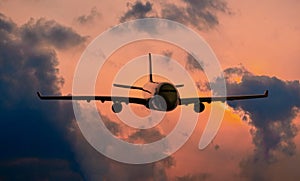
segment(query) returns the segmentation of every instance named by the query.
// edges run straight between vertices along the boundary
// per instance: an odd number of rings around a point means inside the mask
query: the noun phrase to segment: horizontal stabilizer
[[[138,90],[142,90],[143,91],[151,94],[151,92],[142,88],[143,87],[133,86],[126,85],[120,84],[113,84],[113,86],[121,88],[134,89]]]
[[[177,88],[185,87],[184,86],[184,84],[179,84],[174,86]]]

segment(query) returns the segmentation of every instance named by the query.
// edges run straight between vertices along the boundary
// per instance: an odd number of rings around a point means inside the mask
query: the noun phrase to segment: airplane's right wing
[[[268,91],[267,89],[264,93],[264,94],[246,95],[231,96],[217,97],[200,97],[184,98],[180,99],[180,104],[183,105],[194,104],[206,102],[209,103],[216,101],[222,101],[220,102],[230,101],[239,100],[250,99],[263,98],[268,97]]]

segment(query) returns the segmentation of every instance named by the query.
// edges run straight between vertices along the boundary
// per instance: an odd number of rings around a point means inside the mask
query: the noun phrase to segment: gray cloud
[[[129,8],[127,12],[120,18],[120,22],[124,22],[129,20],[143,18],[149,17],[149,14],[152,10],[152,6],[153,6],[148,0],[144,5],[141,1],[137,1],[133,4],[127,3],[127,4]]]
[[[71,28],[63,26],[55,21],[53,20],[46,20],[45,18],[41,18],[35,21],[32,17],[27,23],[23,25],[20,29],[21,36],[23,40],[31,44],[31,46],[40,46],[42,45],[47,46],[51,45],[58,49],[66,49],[70,48],[74,46],[80,45],[86,41],[88,37],[83,37],[78,34]]]
[[[179,177],[176,178],[177,181],[201,181],[210,180],[212,175],[208,173],[200,173],[198,174],[190,174]]]
[[[210,85],[207,81],[196,81],[195,84],[198,90],[202,92],[209,91],[211,90]]]
[[[228,80],[234,76],[243,77],[241,76],[248,75],[252,75],[252,73],[251,73],[242,65],[238,66],[240,67],[231,67],[224,70],[224,75],[226,79],[227,80]]]
[[[5,14],[0,13],[0,27],[2,31],[11,32],[16,28],[16,24],[9,18],[4,15]]]
[[[175,165],[175,161],[174,157],[170,156],[169,157],[151,164],[145,164],[146,170],[142,169],[147,172],[146,173],[142,175],[149,175],[148,179],[152,179],[161,181],[168,180],[167,174],[166,171],[170,167]],[[138,141],[136,140],[141,141],[144,143],[149,143],[157,141],[163,138],[164,136],[158,128],[154,127],[155,128],[148,129],[144,129],[138,130],[129,136],[128,141],[133,142]],[[135,179],[140,179],[140,177],[137,177],[133,178],[128,179],[130,180]],[[150,172],[149,174],[149,170],[150,168]]]
[[[230,106],[237,110],[242,110],[251,117],[250,124],[254,127],[251,131],[255,148],[253,155],[246,159],[241,164],[245,175],[254,179],[259,178],[263,178],[263,172],[259,171],[268,166],[268,164],[276,162],[278,153],[282,153],[289,156],[295,155],[296,147],[293,140],[297,133],[297,129],[293,122],[294,119],[299,112],[300,106],[300,86],[299,81],[284,81],[275,77],[263,76],[258,76],[251,73],[244,68],[231,68],[225,70],[225,76],[228,80],[234,74],[241,76],[241,82],[237,82],[227,81],[228,94],[250,94],[261,93],[265,90],[269,89],[269,97],[265,99],[255,100],[227,102]],[[250,171],[246,169],[254,168]]]
[[[203,66],[204,68],[204,63],[202,62],[199,63],[191,54],[188,54],[186,59],[185,68],[187,71],[194,72],[199,71],[203,72],[204,71]],[[208,82],[205,80],[199,80],[195,82],[195,84],[200,91],[204,92],[210,90],[210,86]]]
[[[186,70],[190,71],[194,71],[198,70],[199,71],[203,71],[203,63],[202,61],[200,65],[199,62],[190,54],[187,55],[187,60],[185,66]]]
[[[219,24],[219,22],[216,13],[220,12],[228,14],[232,14],[231,13],[225,1],[221,0],[182,0],[177,4],[185,4],[183,5],[176,5],[175,3],[166,1],[160,3],[161,8],[160,12],[156,12],[153,8],[153,4],[150,3],[150,1],[146,1],[144,5],[141,1],[136,1],[133,5],[129,6],[129,10],[120,18],[120,22],[123,22],[129,20],[141,18],[152,17],[156,17],[163,18],[179,22],[187,25],[191,25],[201,30],[205,29],[209,29],[214,27]]]
[[[129,141],[131,141],[132,143],[132,141],[141,139],[146,142],[144,143],[149,143],[157,141],[163,138],[164,135],[161,134],[159,130],[154,128],[155,129],[142,129],[137,131],[129,136]]]
[[[120,124],[115,122],[111,120],[106,116],[102,115],[101,117],[103,122],[108,130],[113,134],[116,136],[118,136],[122,133],[122,129]]]
[[[230,13],[229,12],[229,10],[225,1],[219,0],[185,0],[186,4],[188,5],[186,10],[188,15],[189,23],[200,29],[207,28],[205,27],[211,28],[219,24],[218,17],[217,19],[216,12]]]
[[[164,4],[161,14],[162,17],[171,20],[176,21],[182,23],[188,22],[188,18],[186,13],[186,9],[183,7],[179,7],[174,4]]]
[[[167,51],[163,51],[162,54],[168,58],[166,59],[168,63],[171,59],[173,54],[173,52],[169,50],[165,50]]]
[[[80,16],[77,18],[76,19],[76,23],[77,21],[80,25],[84,25],[89,24],[95,21],[96,19],[101,17],[101,14],[98,12],[96,7],[93,7],[88,15],[84,15]]]
[[[94,148],[90,146],[82,136],[75,136],[76,140],[74,145],[77,151],[78,157],[83,169],[84,173],[86,173],[86,178],[89,180],[129,180],[167,180],[168,178],[166,172],[167,169],[175,165],[175,161],[173,157],[168,157],[155,163],[134,165],[136,164],[124,164],[110,159],[97,152]],[[127,141],[131,142],[140,141],[149,143],[154,141],[158,139],[162,134],[156,129],[144,130],[146,131],[137,130],[130,135]],[[115,134],[122,133],[123,129],[127,129],[118,124],[118,131],[114,131],[117,129],[109,129]],[[102,116],[106,125],[106,126],[111,124],[108,122],[114,122],[108,118]],[[76,128],[77,135],[81,135],[81,134],[78,128]]]

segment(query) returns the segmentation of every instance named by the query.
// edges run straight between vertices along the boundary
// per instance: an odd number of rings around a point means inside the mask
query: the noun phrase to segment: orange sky
[[[294,0],[288,0],[284,1],[278,0],[248,1],[239,1],[229,0],[228,5],[232,12],[232,15],[219,14],[219,20],[220,24],[214,29],[205,31],[199,31],[192,27],[196,31],[203,36],[216,53],[221,65],[224,69],[242,64],[250,71],[259,75],[264,75],[275,76],[285,80],[299,80],[300,76],[300,23],[299,19],[300,15],[300,1]],[[199,122],[194,133],[184,147],[174,154],[177,165],[168,169],[168,174],[172,177],[186,175],[186,174],[215,173],[213,179],[231,178],[238,180],[237,176],[240,171],[239,163],[246,156],[253,152],[252,138],[249,132],[251,127],[229,109],[226,110],[224,119],[218,134],[211,145],[206,149],[202,151],[198,150],[198,144],[209,113],[209,107],[205,112],[200,115]],[[20,25],[28,21],[31,17],[36,18],[44,17],[55,20],[74,29],[82,35],[90,36],[86,45],[102,32],[111,27],[118,24],[118,20],[127,9],[125,1],[112,0],[108,1],[90,0],[92,1],[67,0],[62,2],[58,0],[50,1],[39,1],[31,0],[26,2],[21,0],[5,1],[0,1],[0,11],[11,18]],[[79,46],[70,50],[58,52],[60,74],[65,80],[65,84],[62,90],[63,95],[71,92],[73,75],[77,63],[86,46]],[[101,15],[94,22],[83,27],[79,25],[75,22],[75,18],[84,14],[88,14],[94,6]],[[117,55],[124,59],[124,63],[130,60],[131,55]],[[107,110],[110,111],[111,103],[105,103],[103,106],[107,105]],[[295,138],[298,148],[300,139],[299,135]],[[300,120],[299,115],[295,122],[297,122],[299,127]],[[278,166],[274,165],[272,169],[279,170]],[[289,163],[288,159],[284,159],[285,162]],[[110,70],[114,72],[118,69]],[[156,52],[155,48],[151,50]]]
[[[241,63],[251,71],[259,74],[274,75],[286,80],[292,80],[299,79],[300,74],[298,70],[300,45],[299,44],[300,39],[299,32],[300,31],[299,14],[300,2],[296,0],[289,0],[285,1],[275,0],[265,0],[258,3],[253,1],[227,1],[228,5],[232,12],[232,15],[228,15],[220,14],[218,18],[220,23],[215,29],[203,32],[201,32],[192,27],[196,31],[206,39],[217,55],[223,68],[236,65]],[[4,1],[0,4],[0,8],[2,12],[10,17],[17,23],[22,24],[29,20],[32,17],[36,18],[45,17],[49,19],[53,19],[68,26],[70,26],[83,35],[89,36],[89,41],[92,41],[95,37],[108,28],[118,24],[118,18],[121,17],[126,10],[126,2],[112,1],[106,1],[104,3],[94,0],[83,2],[78,0],[72,1],[71,0],[60,3],[60,1],[27,1],[26,4],[19,0],[13,1]],[[74,66],[68,67],[68,66],[77,62],[84,48],[80,49],[70,50],[72,52],[60,52],[61,74],[67,79],[66,84],[69,88],[68,81],[71,76],[65,75],[74,72],[63,68],[73,69]],[[75,23],[75,18],[83,14],[87,15],[94,6],[101,15],[93,24],[85,26],[81,26]],[[272,69],[269,68],[272,63]]]

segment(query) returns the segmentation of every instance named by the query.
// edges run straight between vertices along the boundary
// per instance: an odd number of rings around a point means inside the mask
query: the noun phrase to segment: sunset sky
[[[26,1],[16,0],[0,0],[0,180],[225,180],[298,180],[300,176],[299,168],[300,162],[300,136],[298,131],[300,127],[300,70],[300,2],[296,0],[235,1],[231,0],[122,1],[114,0],[109,1],[93,0],[86,1],[72,0],[30,0]],[[51,95],[56,94],[68,95],[72,93],[72,85],[77,63],[87,46],[99,35],[110,28],[124,22],[147,17],[169,19],[183,24],[190,28],[205,39],[216,55],[218,59],[226,80],[228,94],[235,95],[253,93],[263,93],[264,90],[269,89],[269,98],[262,100],[239,101],[226,104],[225,114],[219,132],[210,145],[202,151],[198,149],[199,141],[209,117],[211,106],[207,105],[206,110],[200,114],[197,126],[186,144],[170,157],[157,162],[139,165],[124,164],[110,159],[97,152],[85,139],[78,128],[73,111],[72,102],[55,101],[49,102],[40,101],[36,95],[36,91]],[[185,68],[198,86],[198,94],[204,96],[211,95],[205,86],[205,72],[180,48],[163,42],[141,41],[124,46],[110,56],[99,73],[95,93],[109,95],[115,76],[123,66],[134,58],[147,59],[148,52],[168,57],[176,61]],[[124,125],[111,110],[111,103],[96,103],[106,125],[117,137],[130,142],[148,143],[160,139],[169,133],[175,126],[180,109],[167,114],[161,124],[148,130],[136,130]],[[150,113],[141,106],[130,106],[137,115],[146,115]],[[154,63],[154,70],[164,66],[168,72],[174,71],[170,65],[161,63]],[[134,83],[141,86],[145,80],[145,77],[137,77]],[[144,66],[140,64],[136,68],[148,70],[147,60]],[[142,96],[139,92],[130,91],[129,95]],[[169,77],[159,77],[155,79],[175,80]],[[183,89],[181,93],[189,94],[189,90]],[[126,77],[117,80],[126,81]]]

